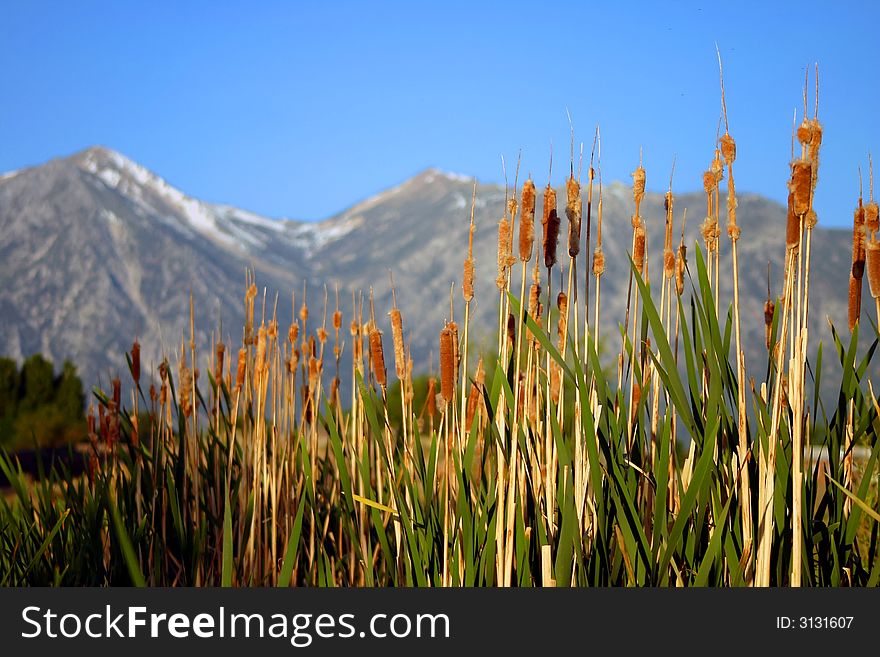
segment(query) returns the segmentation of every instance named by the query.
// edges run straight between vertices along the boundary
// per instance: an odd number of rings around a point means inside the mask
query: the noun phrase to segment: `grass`
[[[286,335],[249,278],[246,292],[244,337],[234,360],[224,344],[196,345],[192,328],[173,361],[142,377],[138,347],[129,355],[130,383],[115,385],[109,395],[97,389],[89,418],[90,466],[84,477],[55,466],[36,482],[27,482],[12,454],[0,454],[0,468],[14,491],[0,500],[0,584],[227,586],[876,586],[880,581],[877,509],[879,407],[868,374],[878,340],[860,354],[858,321],[843,335],[833,328],[830,350],[810,344],[807,333],[812,212],[821,130],[816,113],[797,130],[803,152],[792,164],[792,204],[784,243],[786,283],[768,313],[768,349],[763,372],[746,372],[740,337],[737,241],[749,237],[737,224],[733,166],[736,154],[726,115],[707,177],[706,248],[673,245],[676,216],[669,181],[662,274],[652,280],[645,237],[652,220],[639,214],[647,174],[640,164],[635,174],[630,300],[619,330],[620,352],[610,370],[600,357],[602,189],[599,172],[596,247],[591,244],[594,167],[590,157],[584,230],[579,166],[572,160],[567,181],[568,258],[557,256],[559,223],[552,186],[544,192],[542,252],[534,241],[535,185],[530,179],[506,201],[499,228],[497,349],[491,354],[467,354],[474,267],[472,243],[465,245],[462,326],[455,322],[456,297],[451,296],[449,321],[438,329],[440,380],[415,380],[397,301],[390,309],[394,381],[385,366],[382,310],[356,298],[347,340],[337,299],[329,332],[325,296],[322,325],[310,332],[306,297]],[[720,272],[720,185],[726,170],[732,272]],[[822,359],[830,357],[842,365],[835,406],[826,407],[818,397]],[[719,279],[730,274],[735,290],[731,307],[719,306]],[[804,455],[812,437],[818,437],[828,456],[821,463]],[[338,393],[342,376],[350,379],[351,398],[344,405]],[[586,273],[584,299],[578,294],[578,261]],[[553,297],[553,278],[568,283]],[[544,265],[546,297],[539,285]]]

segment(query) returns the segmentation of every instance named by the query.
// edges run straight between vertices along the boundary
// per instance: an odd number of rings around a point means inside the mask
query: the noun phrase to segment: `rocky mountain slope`
[[[37,351],[58,362],[68,357],[77,363],[87,384],[105,382],[125,367],[124,352],[138,336],[147,363],[175,353],[188,322],[190,290],[197,310],[197,342],[208,345],[222,323],[222,339],[235,346],[242,335],[245,270],[253,267],[270,309],[278,292],[278,317],[284,327],[291,317],[291,293],[296,291],[298,304],[306,281],[312,320],[319,318],[326,284],[332,306],[338,285],[347,328],[352,295],[373,290],[378,317],[391,340],[386,314],[391,304],[389,270],[394,274],[399,304],[418,370],[427,370],[443,321],[450,316],[450,286],[455,282],[456,319],[461,320],[460,280],[466,252],[472,179],[431,169],[319,223],[267,219],[239,209],[202,202],[178,190],[153,173],[112,150],[97,147],[0,178],[0,352],[20,359]],[[772,262],[773,290],[781,288],[785,209],[756,195],[739,194],[742,321],[751,374],[763,378],[764,350],[763,304],[766,297],[768,261]],[[629,188],[617,182],[604,188],[604,239],[607,269],[602,288],[603,333],[614,351],[626,301],[632,198]],[[826,317],[845,331],[850,231],[817,228],[813,242],[811,341],[831,341]],[[496,261],[497,225],[504,207],[504,189],[494,185],[477,186],[475,253],[477,275],[472,334],[476,347],[490,347],[497,316]],[[649,269],[656,277],[662,269],[663,196],[648,193],[641,209],[649,232]],[[676,224],[688,208],[686,239],[692,249],[706,204],[703,194],[683,194],[675,199]],[[732,281],[728,274],[722,277],[722,306],[729,304]],[[722,240],[722,273],[730,272],[729,241]],[[585,270],[584,249],[577,269],[582,291]],[[558,270],[553,281],[554,294],[559,288]]]

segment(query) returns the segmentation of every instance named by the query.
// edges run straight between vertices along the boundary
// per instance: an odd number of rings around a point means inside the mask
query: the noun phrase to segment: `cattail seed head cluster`
[[[873,298],[877,299],[880,295],[880,243],[873,236],[866,246],[866,269],[870,292]]]
[[[788,249],[798,249],[800,242],[800,221],[795,210],[794,192],[790,191],[788,197],[786,227],[786,245]]]
[[[792,193],[794,213],[799,217],[804,216],[808,211],[811,205],[812,183],[812,163],[806,159],[798,159],[792,163],[792,170],[790,184],[790,189]]]
[[[562,349],[566,339],[568,314],[568,297],[565,292],[559,292],[557,298],[558,319],[557,332],[559,349]]]
[[[645,256],[646,244],[646,233],[644,227],[640,225],[635,230],[635,242],[633,258],[636,269],[640,275],[644,275]]]
[[[765,342],[768,350],[771,350],[772,326],[775,310],[775,304],[772,300],[768,298],[764,305]]]
[[[644,196],[646,187],[646,172],[643,166],[640,164],[638,168],[631,174],[633,178],[633,197],[636,207],[636,213],[637,215],[642,200]]]
[[[603,275],[605,271],[605,257],[603,252],[601,246],[597,246],[594,250],[592,269],[594,276],[599,277]]]
[[[686,265],[686,246],[682,243],[679,247],[675,265],[675,278],[676,292],[679,296],[683,293],[684,287],[684,277]]]
[[[135,340],[132,346],[131,353],[131,373],[135,385],[139,384],[141,373],[140,350],[140,346],[137,340]]]
[[[548,184],[544,191],[543,202],[544,200],[542,221],[543,229],[543,244],[544,264],[547,269],[552,268],[557,261],[558,236],[560,225],[560,221],[557,212],[556,191]]]
[[[223,376],[225,353],[225,344],[221,341],[216,344],[215,349],[214,375],[214,379],[217,385],[220,386],[222,381]]]
[[[384,389],[387,387],[387,375],[384,358],[384,353],[382,339],[382,333],[377,328],[373,327],[369,334],[370,360],[374,376],[378,385]]]
[[[865,228],[870,234],[874,234],[880,230],[880,208],[877,203],[872,201],[868,203],[864,206],[864,220]]]
[[[441,397],[445,404],[453,402],[455,377],[454,372],[454,343],[453,332],[448,325],[440,331],[440,367]]]
[[[580,251],[580,244],[582,213],[582,200],[580,196],[580,183],[571,175],[566,183],[567,200],[566,213],[569,222],[568,245],[569,257],[576,257]]]
[[[497,260],[498,274],[496,280],[496,285],[500,291],[505,288],[507,283],[508,262],[510,255],[509,251],[510,241],[510,223],[505,215],[499,223],[498,232],[498,247]]]
[[[470,257],[465,260],[463,270],[463,281],[462,286],[464,301],[469,302],[474,298],[474,261],[472,257]]]
[[[736,158],[736,145],[734,140],[730,134],[726,132],[721,138],[721,151],[726,167],[732,165]]]
[[[402,321],[402,317],[398,308],[393,308],[390,313],[395,360],[395,366],[396,374],[399,380],[404,381],[406,374],[406,365]]]
[[[522,192],[522,207],[520,228],[519,235],[519,257],[522,262],[526,262],[530,261],[532,254],[534,239],[534,222],[536,198],[535,186],[532,180],[528,179],[523,185]]]

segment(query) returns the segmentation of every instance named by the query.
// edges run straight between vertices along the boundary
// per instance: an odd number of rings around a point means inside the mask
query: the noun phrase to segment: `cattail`
[[[675,277],[676,291],[679,296],[683,293],[684,287],[684,276],[686,265],[686,246],[682,243],[679,247],[675,265]]]
[[[519,257],[522,262],[527,262],[531,260],[534,238],[534,222],[536,198],[535,186],[532,180],[528,179],[524,184],[522,190],[522,205],[521,220],[519,236]]]
[[[331,383],[330,394],[330,405],[334,408],[338,407],[339,403],[339,393],[340,381],[339,377],[334,377]]]
[[[131,374],[136,386],[139,384],[141,372],[140,353],[140,345],[136,339],[132,346],[131,353]]]
[[[498,275],[496,279],[496,285],[500,291],[504,289],[507,283],[507,273],[509,256],[510,236],[510,223],[505,215],[499,223],[498,232],[498,253],[497,257]]]
[[[876,299],[880,296],[880,243],[872,236],[871,240],[867,243],[866,252],[866,268],[869,287],[872,297]]]
[[[812,188],[812,164],[809,160],[799,159],[792,164],[792,170],[790,187],[793,197],[793,206],[795,214],[800,217],[806,214],[810,207]]]
[[[436,381],[435,377],[430,377],[428,381],[426,397],[426,411],[430,417],[436,416]]]
[[[873,234],[880,230],[880,210],[877,203],[872,201],[864,206],[865,218],[865,226],[868,231]]]
[[[515,316],[509,312],[507,320],[507,337],[508,343],[512,348],[516,343],[516,325],[517,321]]]
[[[322,326],[316,330],[317,338],[318,342],[322,345],[327,341],[328,333],[325,328]],[[270,329],[269,336],[271,337],[271,324]]]
[[[192,375],[189,369],[181,362],[179,376],[180,374],[180,405],[185,417],[189,418],[192,414],[193,408],[192,401],[193,385]]]
[[[307,304],[304,300],[300,308],[299,313],[300,320],[302,321],[304,327],[305,327],[308,319],[309,313]]]
[[[636,269],[640,275],[643,275],[645,259],[646,234],[643,226],[639,226],[635,232],[635,245],[633,258]]]
[[[454,345],[453,332],[447,325],[440,333],[440,359],[441,381],[441,397],[447,405],[453,401],[454,389]]]
[[[214,376],[215,383],[219,388],[223,375],[224,362],[225,352],[225,344],[221,341],[216,344],[215,351]]]
[[[572,175],[566,182],[567,199],[566,214],[569,222],[568,245],[569,257],[575,257],[579,254],[580,250],[581,220],[582,216],[582,200],[580,196],[580,184]]]
[[[638,215],[638,209],[645,193],[646,183],[646,172],[641,163],[638,168],[631,174],[633,178],[633,196],[636,206]]]
[[[721,151],[724,159],[725,165],[729,167],[735,160],[736,156],[736,145],[734,140],[730,134],[726,133],[721,137]]]
[[[539,316],[538,311],[541,288],[540,283],[534,282],[530,287],[528,312],[531,317],[537,322]]]
[[[267,332],[266,327],[261,325],[258,331],[257,345],[255,359],[255,371],[259,377],[264,371],[266,363],[266,342]]]
[[[395,361],[396,374],[399,380],[404,381],[406,374],[406,364],[401,313],[398,308],[394,308],[390,311]]]
[[[114,378],[112,381],[112,400],[117,410],[121,408],[121,382],[119,378]]]
[[[720,149],[716,148],[714,152],[714,156],[710,166],[710,170],[714,178],[714,186],[717,186],[719,182],[723,179],[723,168]]]
[[[703,181],[704,189],[707,194],[711,193],[714,189],[716,184],[715,174],[710,170],[706,170],[703,175]]]
[[[664,250],[664,276],[666,279],[670,279],[674,276],[675,270],[675,256],[672,248]]]
[[[859,206],[854,212],[853,233],[852,270],[852,275],[861,281],[864,272],[865,262],[865,234],[864,230],[865,224],[865,209],[862,205],[860,199]]]
[[[474,261],[472,257],[468,257],[464,262],[463,281],[462,285],[463,297],[466,302],[470,302],[474,296]]]
[[[481,395],[481,387],[484,377],[482,357],[478,361],[477,370],[468,395],[467,401],[465,430],[470,431],[473,426],[474,418],[480,407]]]
[[[786,239],[786,245],[788,249],[795,249],[799,248],[801,230],[800,229],[800,222],[795,210],[794,192],[789,192],[787,210]]]
[[[810,144],[812,137],[812,127],[810,121],[805,117],[799,126],[798,126],[796,134],[798,140],[801,145],[806,146]]]
[[[374,327],[369,333],[370,357],[371,363],[376,381],[380,387],[385,388],[387,384],[387,376],[384,359],[384,354],[382,340],[382,333]]]
[[[559,403],[562,376],[561,375],[561,368],[559,364],[554,361],[550,365],[550,396],[552,401],[557,404]]]
[[[298,338],[299,334],[299,326],[298,322],[294,321],[290,325],[288,333],[288,339],[291,345],[295,344]]]
[[[543,226],[543,250],[545,267],[551,268],[557,263],[557,255],[558,237],[560,222],[557,212],[556,203],[556,191],[548,184],[544,191],[544,200],[542,224]]]
[[[453,359],[453,372],[454,380],[458,382],[459,376],[459,366],[461,357],[459,343],[459,333],[457,324],[453,321],[449,321],[446,326],[451,331],[452,337]]]
[[[851,274],[849,278],[848,309],[848,325],[851,332],[858,322],[860,317],[861,312],[862,278],[857,278]]]
[[[235,387],[237,392],[241,389],[244,383],[245,379],[247,352],[247,348],[241,347],[238,353],[236,371],[236,383]]]
[[[568,298],[564,292],[559,292],[557,298],[557,306],[559,315],[557,328],[560,350],[566,338],[567,326],[567,320]]]
[[[597,246],[594,250],[592,270],[594,275],[598,278],[605,272],[605,257],[603,252],[601,246]]]
[[[342,323],[342,313],[340,310],[336,310],[333,315],[332,322],[334,330],[337,335],[341,329]]]
[[[769,351],[771,348],[772,326],[775,310],[775,304],[772,300],[768,298],[764,306],[765,339],[767,348]]]

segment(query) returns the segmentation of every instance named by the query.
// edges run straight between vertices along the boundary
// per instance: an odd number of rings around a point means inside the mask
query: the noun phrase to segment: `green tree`
[[[15,414],[18,403],[20,380],[17,364],[13,359],[2,357],[0,360],[0,421],[6,418],[11,417]]]
[[[36,354],[26,359],[22,367],[21,378],[21,403],[20,407],[22,411],[34,410],[53,401],[55,394],[54,369],[52,363],[48,361],[40,354]]]
[[[75,365],[69,361],[65,361],[61,373],[56,382],[55,403],[64,419],[70,422],[77,422],[82,420],[84,416],[83,411],[85,400],[82,383],[77,374]]]

